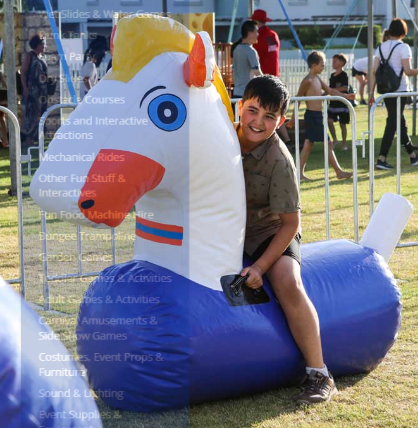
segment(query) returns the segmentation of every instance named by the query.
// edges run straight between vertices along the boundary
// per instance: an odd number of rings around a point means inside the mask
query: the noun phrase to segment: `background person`
[[[47,87],[48,73],[48,69],[46,61],[43,55],[44,50],[46,46],[45,41],[39,34],[36,34],[30,39],[29,44],[32,50],[27,54],[23,63],[21,71],[21,78],[23,93],[23,98],[25,105],[25,123],[26,141],[28,145],[33,145],[38,139],[38,129],[39,121],[42,115],[46,111],[48,104],[48,91]]]
[[[324,132],[322,108],[322,100],[306,101],[305,124],[305,139],[300,158],[300,180],[310,180],[305,174],[305,167],[315,142],[324,142]],[[309,71],[308,75],[302,80],[297,96],[299,97],[308,96],[321,96],[323,91],[327,94],[341,96],[349,100],[355,98],[355,94],[344,94],[327,86],[319,77],[325,66],[325,56],[322,52],[314,51],[308,56],[307,60]],[[328,141],[328,159],[336,174],[338,179],[346,179],[351,177],[353,173],[343,171],[335,155],[332,141]],[[295,116],[293,112],[291,120],[285,125],[292,128],[295,122]]]
[[[90,89],[98,83],[98,69],[105,55],[105,50],[98,48],[98,49],[90,51],[80,71],[80,79],[82,80],[80,83],[80,102]]]
[[[364,91],[366,86],[368,82],[368,57],[364,57],[366,58],[361,58],[356,60],[353,64],[352,69],[352,77],[354,77],[358,80],[359,84],[359,90],[361,99],[360,104],[365,105],[367,104],[364,98]],[[384,29],[382,36],[382,43],[388,40],[389,36],[389,29]]]
[[[373,73],[371,80],[371,92],[369,95],[369,104],[375,103],[374,92],[376,85],[375,74],[381,60],[380,49],[385,60],[389,57],[390,52],[394,49],[389,60],[389,64],[395,72],[397,76],[401,76],[400,86],[396,92],[400,93],[409,91],[409,84],[407,76],[418,76],[418,69],[411,68],[411,60],[412,56],[411,49],[408,45],[401,40],[407,35],[408,28],[406,22],[402,19],[394,18],[391,23],[388,30],[389,35],[389,39],[381,44],[375,51]],[[384,101],[387,112],[387,119],[383,137],[381,141],[380,153],[376,165],[376,169],[387,170],[393,169],[393,166],[387,163],[387,156],[396,133],[397,125],[397,102],[396,98],[385,98]],[[404,110],[407,99],[403,96],[401,99],[401,143],[409,155],[411,166],[418,166],[418,158],[414,150],[416,147],[412,145],[409,135],[404,114]]]
[[[262,74],[270,74],[279,77],[280,72],[279,63],[280,40],[278,34],[267,26],[265,23],[273,21],[267,17],[267,12],[261,9],[256,9],[250,19],[257,23],[259,34],[257,42],[254,45],[254,49],[258,52]]]
[[[253,47],[253,44],[257,42],[258,34],[258,28],[255,21],[248,20],[244,22],[241,28],[241,39],[234,43],[231,49],[231,54],[233,58],[233,69],[234,85],[233,98],[241,98],[248,82],[254,77],[262,74],[260,67],[259,58],[257,52]]]
[[[334,122],[339,122],[340,124],[342,136],[342,151],[347,151],[347,126],[350,122],[350,114],[348,108],[344,103],[337,101],[330,101],[328,111],[328,125],[332,137],[332,141],[334,146],[338,143]],[[343,68],[347,62],[347,57],[342,53],[333,56],[332,62],[332,66],[335,72],[331,74],[329,81],[329,87],[335,89],[340,92],[346,94],[348,93],[348,75],[343,69]]]
[[[367,76],[368,70],[368,57],[364,57],[356,60],[353,64],[352,69],[352,77],[354,77],[358,80],[359,84],[359,91],[361,99],[360,104],[365,105],[367,104],[364,98],[364,94],[365,88],[368,82]]]

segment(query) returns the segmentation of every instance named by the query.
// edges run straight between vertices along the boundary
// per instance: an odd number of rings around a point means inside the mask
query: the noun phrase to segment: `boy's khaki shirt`
[[[276,234],[281,225],[279,214],[296,212],[300,210],[300,201],[296,171],[292,156],[285,145],[275,133],[251,152],[243,155],[243,164],[246,188],[247,219],[244,251],[251,256],[261,243],[271,236]]]

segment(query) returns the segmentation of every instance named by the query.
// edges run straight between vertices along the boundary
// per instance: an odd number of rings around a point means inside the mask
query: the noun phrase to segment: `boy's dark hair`
[[[245,89],[242,100],[243,103],[250,99],[257,99],[260,105],[265,109],[274,112],[278,112],[282,116],[286,114],[289,105],[290,97],[288,89],[278,77],[270,75],[263,75],[261,76],[257,76],[250,80]]]
[[[343,66],[345,66],[346,65],[348,60],[345,54],[343,53],[338,53],[340,54],[335,54],[333,57],[333,59],[336,58],[342,62],[343,62]]]
[[[43,42],[43,38],[41,38],[40,34],[36,34],[30,39],[29,44],[32,50],[36,49],[40,44],[44,43]]]
[[[241,30],[241,34],[242,38],[246,38],[247,37],[249,32],[252,32],[256,30],[257,28],[257,24],[256,22],[251,20],[246,20],[242,25]]]
[[[406,36],[408,32],[408,27],[406,23],[403,19],[398,18],[394,18],[391,22],[391,23],[388,30],[389,31],[389,35],[393,37],[399,37]]]
[[[318,64],[319,64],[321,60],[325,61],[325,56],[322,52],[316,51],[312,51],[308,57],[307,60],[308,66],[310,69],[313,65]]]

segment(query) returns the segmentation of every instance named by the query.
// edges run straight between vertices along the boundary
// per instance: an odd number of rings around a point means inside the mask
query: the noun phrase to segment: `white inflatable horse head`
[[[232,113],[226,91],[215,63],[212,45],[207,33],[198,33],[195,37],[182,25],[170,19],[146,16],[134,16],[120,20],[112,36],[113,68],[88,94],[55,135],[31,184],[30,195],[41,207],[68,221],[93,227],[117,227],[136,204],[136,228],[135,257],[166,267],[205,286],[221,290],[219,277],[240,271],[245,227],[245,193],[239,145],[231,120]]]

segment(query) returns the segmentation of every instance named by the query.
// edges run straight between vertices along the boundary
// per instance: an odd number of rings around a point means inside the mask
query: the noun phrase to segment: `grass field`
[[[381,365],[368,375],[345,377],[337,380],[340,393],[333,402],[310,408],[296,408],[291,397],[297,392],[296,388],[279,389],[251,396],[194,406],[189,409],[152,415],[113,411],[98,398],[97,402],[106,428],[174,428],[178,427],[213,428],[262,428],[295,427],[325,428],[329,427],[360,428],[416,428],[418,416],[418,247],[396,249],[390,261],[391,270],[399,281],[403,296],[403,322],[397,342]],[[6,195],[10,186],[8,152],[2,149],[0,157],[0,274],[6,279],[17,278],[19,262],[17,231],[17,200]],[[316,144],[308,164],[307,173],[314,181],[302,183],[301,194],[303,207],[302,222],[304,243],[325,239],[325,205],[323,171],[323,150],[321,144]],[[39,210],[28,195],[27,165],[24,165],[24,239],[27,300],[42,306],[42,272]],[[76,354],[74,326],[80,300],[91,278],[50,282],[52,309],[64,312],[67,323],[59,323],[63,315],[51,313],[41,313],[62,339],[71,353]],[[352,180],[337,181],[334,172],[330,169],[331,238],[353,239],[353,217]],[[99,271],[109,264],[110,244],[106,240],[109,232],[83,229],[84,271]],[[77,255],[77,246],[74,240],[59,242],[58,236],[75,236],[75,226],[49,218],[48,232],[56,237],[48,242],[48,253],[55,255]],[[369,216],[368,189],[368,156],[364,160],[358,147],[359,205],[360,237],[367,224]],[[134,216],[130,216],[117,230],[117,262],[128,261],[133,255]],[[402,193],[418,208],[418,168],[410,167],[407,155],[402,151]],[[396,192],[396,177],[394,172],[375,171],[376,185],[375,197],[376,203],[384,192]],[[49,275],[76,272],[78,263],[74,256],[67,261],[50,261]],[[403,235],[402,241],[418,241],[418,213],[414,213]],[[377,113],[375,149],[377,153],[384,127],[385,111],[378,107]],[[367,108],[357,107],[357,138],[367,127]],[[351,169],[351,150],[343,153],[337,145],[336,153],[344,169]],[[395,145],[390,152],[389,162],[395,165]],[[411,110],[406,110],[407,123],[411,124]]]

